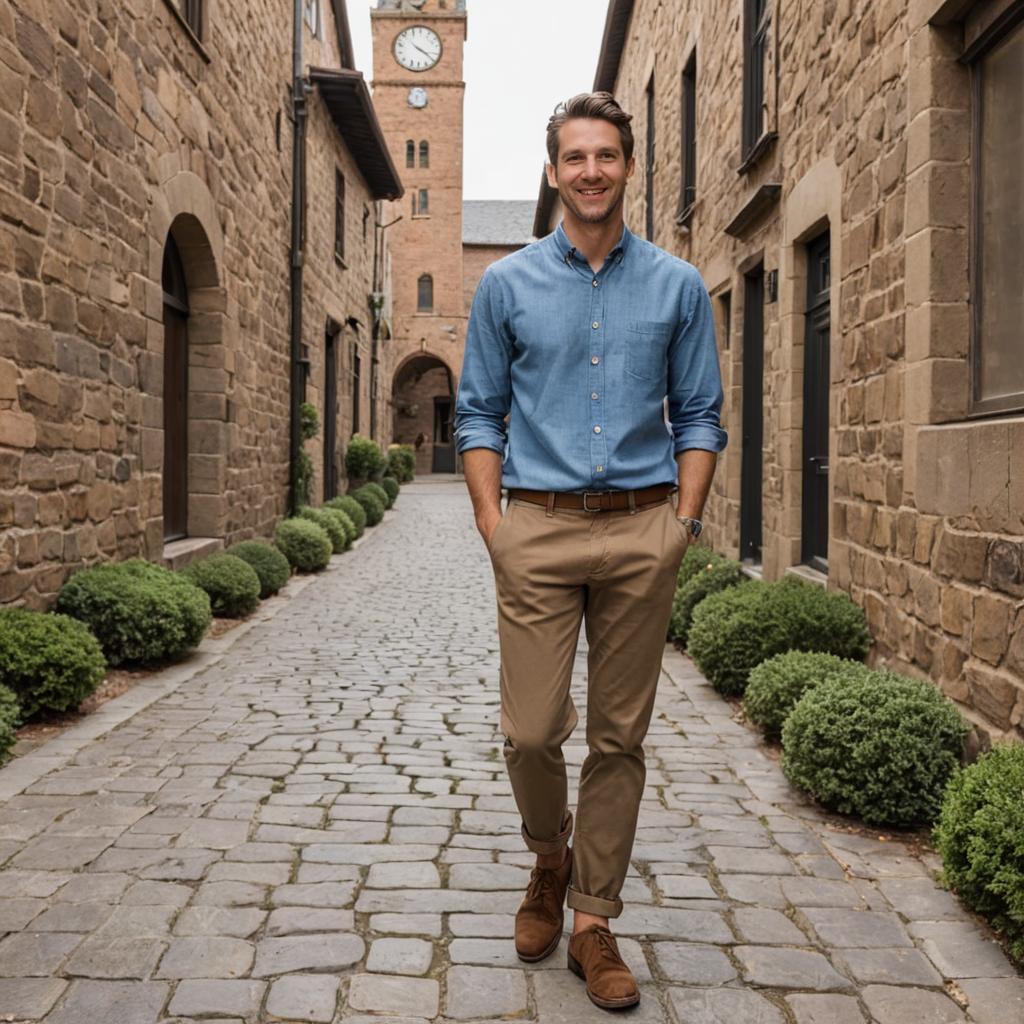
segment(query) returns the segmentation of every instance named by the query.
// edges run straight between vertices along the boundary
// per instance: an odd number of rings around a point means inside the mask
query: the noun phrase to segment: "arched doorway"
[[[395,443],[412,444],[416,451],[416,469],[418,473],[454,473],[456,469],[456,456],[452,430],[454,407],[454,391],[451,371],[443,361],[434,356],[425,353],[413,356],[404,362],[395,373],[392,391],[394,406],[393,436]]]
[[[168,235],[164,252],[162,274],[164,341],[163,376],[163,418],[164,440],[163,479],[163,532],[165,542],[182,538],[188,535],[188,394],[189,384],[188,333],[187,327],[189,312],[187,284],[179,250],[172,235]]]

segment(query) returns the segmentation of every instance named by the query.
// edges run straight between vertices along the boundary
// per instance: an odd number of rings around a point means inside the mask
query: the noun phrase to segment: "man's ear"
[[[634,175],[636,163],[635,157],[630,157],[626,164],[626,177],[628,181]]]
[[[545,165],[545,169],[548,185],[552,188],[557,190],[557,176],[556,169],[552,163],[548,162]]]

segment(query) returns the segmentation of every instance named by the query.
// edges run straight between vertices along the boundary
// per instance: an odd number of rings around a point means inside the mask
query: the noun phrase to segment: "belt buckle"
[[[583,494],[583,510],[590,513],[596,513],[604,510],[602,507],[592,508],[588,506],[588,498],[592,496],[597,498],[600,502],[608,492],[585,492]]]

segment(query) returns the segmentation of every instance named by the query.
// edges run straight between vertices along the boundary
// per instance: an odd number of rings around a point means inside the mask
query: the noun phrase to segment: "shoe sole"
[[[560,926],[552,941],[546,949],[538,955],[525,955],[517,950],[517,955],[519,960],[525,963],[536,963],[545,959],[553,953],[557,948],[562,937],[562,927]]]
[[[595,995],[586,984],[586,992],[592,1003],[600,1008],[611,1010],[626,1009],[636,1005],[641,1001],[639,992],[633,996],[621,997],[617,999],[603,999]],[[568,968],[586,983],[586,975],[581,965],[572,955],[568,953]]]

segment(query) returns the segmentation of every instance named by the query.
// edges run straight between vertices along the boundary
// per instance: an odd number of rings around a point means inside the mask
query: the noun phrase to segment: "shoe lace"
[[[618,949],[616,940],[610,932],[603,929],[595,928],[593,933],[598,941],[599,952],[604,959],[612,961],[615,965],[621,965],[622,961]]]
[[[532,870],[526,893],[526,901],[543,901],[545,894],[550,894],[553,898],[557,895],[554,883],[555,871],[536,867]]]

